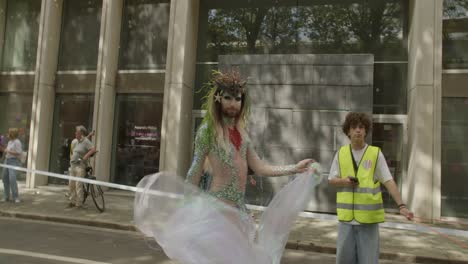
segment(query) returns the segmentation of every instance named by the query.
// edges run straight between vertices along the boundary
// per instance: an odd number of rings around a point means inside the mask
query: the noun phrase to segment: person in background
[[[6,149],[4,150],[5,154],[5,164],[12,166],[20,166],[20,156],[22,153],[22,144],[18,138],[19,132],[17,128],[10,128],[8,131],[8,136],[9,140]],[[3,179],[4,190],[3,197],[1,201],[5,202],[10,200],[10,190],[11,192],[11,200],[17,203],[21,202],[18,196],[18,189],[16,177],[17,173],[15,169],[8,168],[4,168],[2,181]]]
[[[76,127],[75,134],[75,139],[72,141],[71,146],[70,162],[69,175],[77,177],[84,177],[86,173],[86,167],[88,163],[89,158],[97,151],[91,142],[85,135],[87,134],[87,129],[81,125]],[[69,208],[75,206],[81,209],[83,200],[83,185],[80,181],[75,181],[69,180],[69,198],[70,202],[68,205]]]
[[[5,149],[5,142],[4,142],[5,140],[3,135],[1,133],[0,135],[0,159],[3,159],[3,157]]]
[[[68,152],[69,154],[69,159],[67,160],[66,161],[69,166],[69,160],[71,159],[73,152],[74,145],[71,144],[74,142],[76,143],[77,142],[73,140],[75,139],[70,138],[66,138],[63,146],[64,150],[64,152]],[[92,140],[92,138],[95,134],[95,129],[86,136],[91,142]],[[65,197],[69,198],[71,194],[69,189],[67,192],[65,193]],[[68,170],[64,173],[67,175],[69,175],[69,171],[70,167],[68,167]],[[70,183],[71,179],[70,181],[69,179],[69,185]]]

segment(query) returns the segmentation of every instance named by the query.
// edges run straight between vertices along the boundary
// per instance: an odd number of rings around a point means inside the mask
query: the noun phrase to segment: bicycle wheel
[[[95,185],[91,185],[90,188],[92,198],[95,205],[97,209],[101,212],[103,212],[105,209],[105,204],[103,192],[100,186]]]
[[[83,199],[82,204],[84,204],[89,194],[89,184],[85,184],[87,183],[83,184]]]

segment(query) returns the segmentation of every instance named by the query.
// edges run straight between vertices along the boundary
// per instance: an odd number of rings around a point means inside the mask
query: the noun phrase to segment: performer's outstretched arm
[[[201,177],[203,173],[203,168],[204,162],[208,154],[210,139],[208,138],[207,127],[206,125],[202,125],[198,130],[197,135],[195,139],[194,154],[191,166],[187,174],[186,182],[189,182],[197,186],[199,185]]]
[[[296,164],[287,165],[281,166],[272,166],[264,162],[259,158],[257,153],[250,144],[247,150],[247,161],[250,168],[254,171],[257,176],[261,176],[272,177],[290,175],[302,172],[306,170],[308,165],[314,161],[311,159],[303,160]]]

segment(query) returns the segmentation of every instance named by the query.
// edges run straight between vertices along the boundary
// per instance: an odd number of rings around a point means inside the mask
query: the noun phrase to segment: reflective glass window
[[[94,96],[90,95],[64,94],[56,96],[54,112],[54,117],[52,136],[50,167],[50,171],[55,173],[66,174],[68,171],[70,164],[70,145],[75,136],[76,125],[82,125],[91,132],[92,126]],[[49,183],[67,183],[68,181],[52,177],[49,177]]]
[[[8,93],[0,93],[0,145],[5,147],[8,142],[8,128],[19,128],[19,139],[22,143],[24,152],[28,150],[29,142],[29,135],[31,118],[32,106],[32,94]]]
[[[100,31],[102,0],[65,0],[63,6],[63,12],[59,59],[58,70],[96,70]]]
[[[170,0],[158,0],[154,1],[144,0],[126,0],[124,8],[124,15],[122,21],[122,28],[120,46],[120,69],[126,70],[141,69],[165,69],[167,48],[168,33],[169,27],[169,18]]]
[[[143,176],[159,171],[160,137],[162,119],[162,113],[163,105],[162,96],[158,95],[123,95],[117,95],[114,127],[111,175],[111,180],[116,183],[128,185],[136,185]]]
[[[20,133],[19,134],[19,138],[23,144],[23,150],[27,151],[29,143],[29,128],[31,124],[32,98],[32,94],[12,93],[0,93],[0,120],[2,120],[0,123],[0,144],[6,144],[8,141],[8,128],[18,128]]]
[[[378,61],[406,60],[407,56],[406,46],[407,22],[407,1],[384,0],[366,1],[351,1],[347,0],[335,1],[280,1],[270,0],[254,1],[242,0],[234,2],[225,2],[202,0],[201,5],[198,61],[217,61],[217,56],[224,54],[274,54],[305,53],[309,54],[330,53],[373,53]]]
[[[378,114],[407,114],[407,93],[406,89],[408,65],[407,63],[375,63],[374,68],[373,113]]]
[[[468,1],[464,0],[444,0],[443,30],[443,68],[448,69],[464,69],[468,68]]]
[[[451,98],[447,97],[442,99],[442,122],[441,163],[442,167],[441,176],[441,193],[442,197],[441,204],[441,212],[442,216],[459,217],[468,217],[468,207],[466,202],[468,199],[468,150],[466,147],[468,144],[468,121],[466,117],[468,116],[468,98]]]
[[[403,163],[403,124],[383,123],[374,123],[372,131],[372,145],[380,147],[381,150],[385,158],[391,174],[399,187],[401,185],[402,174],[404,170]],[[383,185],[382,187],[382,194],[385,208],[396,208],[395,202]]]
[[[39,21],[41,6],[41,0],[8,0],[6,4],[6,18],[5,35],[2,64],[2,71],[33,71],[35,67],[38,41]]]

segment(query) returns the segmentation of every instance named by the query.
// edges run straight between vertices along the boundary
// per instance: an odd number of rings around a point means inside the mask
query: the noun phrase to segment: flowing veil
[[[304,210],[312,195],[315,187],[321,180],[318,164],[314,163],[316,168],[301,174],[297,174],[294,180],[289,183],[278,192],[263,213],[257,226],[251,217],[235,208],[224,203],[200,190],[191,184],[184,182],[182,178],[172,173],[162,172],[144,177],[138,184],[139,191],[136,193],[134,205],[134,220],[137,227],[144,235],[154,238],[163,249],[168,257],[181,263],[194,264],[217,264],[221,263],[232,264],[244,263],[249,264],[275,264],[280,262],[289,235],[290,229],[300,212]]]

